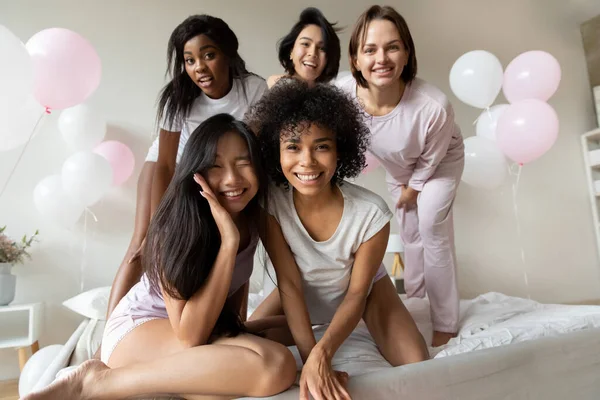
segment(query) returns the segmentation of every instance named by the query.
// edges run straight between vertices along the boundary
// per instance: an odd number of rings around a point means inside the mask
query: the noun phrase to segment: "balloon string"
[[[524,246],[523,247],[522,231],[520,221],[517,199],[518,190],[519,186],[522,169],[522,164],[518,164],[518,169],[515,174],[511,171],[512,174],[517,176],[512,186],[513,202],[513,208],[516,220],[517,236],[519,244],[520,250],[521,261],[523,266],[523,272],[527,295],[528,299],[531,299],[529,282],[527,268]]]
[[[491,120],[492,120],[492,116],[489,105],[484,110],[485,113],[487,110],[488,115],[490,119]],[[483,114],[483,112],[478,115],[478,116],[474,121],[472,124],[474,126],[476,125],[478,121],[481,117]]]
[[[83,292],[84,288],[85,275],[85,271],[87,263],[87,257],[86,259],[88,243],[87,242],[88,218],[88,213],[92,216],[95,222],[99,222],[96,216],[90,209],[86,207],[84,211],[84,221],[83,242],[81,259],[80,270],[80,291]]]
[[[491,111],[490,112],[490,107],[489,106],[485,108],[487,109],[485,109],[491,121],[493,121],[493,117]]]
[[[22,158],[31,140],[38,128],[45,115],[43,112],[38,119],[31,133],[16,162],[8,176],[8,177],[0,193],[0,199],[4,193]]]
[[[88,217],[87,208],[84,212],[84,224],[83,241],[81,261],[80,268],[80,292],[83,293],[85,276],[84,275],[86,263],[87,243],[87,221]]]
[[[96,216],[90,209],[86,207],[85,210],[86,211],[90,214],[91,214],[94,219],[94,222],[98,222],[98,220]]]

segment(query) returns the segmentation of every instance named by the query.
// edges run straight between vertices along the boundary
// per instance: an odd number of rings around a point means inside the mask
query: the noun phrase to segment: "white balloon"
[[[103,141],[106,133],[106,122],[103,116],[85,104],[81,104],[62,111],[58,121],[58,126],[64,139],[72,150],[78,151],[81,150],[91,150],[97,145]]]
[[[97,154],[87,151],[81,151],[72,155],[63,163],[62,170],[62,181],[65,192],[71,196],[76,201],[86,206],[90,206],[97,202],[109,189],[113,181],[113,172],[110,163],[103,157]]]
[[[465,165],[462,177],[462,181],[472,186],[487,189],[495,189],[503,184],[508,174],[508,164],[505,156],[493,141],[479,136],[474,136],[465,139]]]
[[[66,228],[71,228],[80,218],[84,210],[84,206],[73,200],[63,189],[61,175],[52,175],[45,178],[36,185],[33,195],[35,207],[43,217]]]
[[[475,50],[464,54],[456,60],[450,72],[450,86],[455,95],[463,102],[477,108],[485,108],[490,106],[494,101],[500,92],[503,82],[503,69],[501,64],[497,57],[491,53],[483,50]]]
[[[19,105],[25,101],[28,96],[33,94],[33,69],[30,55],[22,42],[9,30],[4,26],[0,24],[0,49],[1,53],[0,62],[0,109],[12,108]]]
[[[25,144],[33,133],[36,125],[40,119],[44,114],[44,109],[35,99],[33,95],[29,95],[27,99],[22,103],[15,107],[7,108],[0,108],[0,144],[0,151],[6,151],[11,150]]]
[[[496,142],[496,129],[498,120],[502,114],[509,106],[509,104],[499,104],[493,106],[487,110],[485,110],[482,112],[477,120],[476,129],[476,135]]]
[[[18,388],[20,397],[24,397],[31,392],[44,373],[56,358],[64,346],[56,344],[43,347],[35,353],[29,358],[20,374]]]

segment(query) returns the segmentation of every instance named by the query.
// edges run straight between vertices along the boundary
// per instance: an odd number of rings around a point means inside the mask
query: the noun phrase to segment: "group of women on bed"
[[[82,364],[73,374],[38,393],[31,394],[28,399],[77,398],[126,398],[145,395],[171,394],[190,399],[270,396],[288,389],[296,379],[296,362],[286,346],[296,345],[303,361],[299,382],[301,399],[349,399],[346,372],[332,370],[331,359],[362,318],[381,353],[393,367],[428,359],[428,347],[395,290],[382,263],[395,212],[405,247],[407,295],[430,298],[435,346],[445,344],[457,331],[458,299],[451,209],[464,163],[462,138],[446,95],[418,77],[414,43],[404,18],[391,7],[372,6],[356,20],[349,46],[350,75],[337,79],[341,54],[337,28],[315,8],[305,9],[289,33],[279,43],[279,59],[286,73],[266,80],[248,71],[238,52],[238,38],[222,19],[206,15],[190,16],[173,31],[168,44],[168,67],[172,79],[160,93],[158,112],[160,135],[150,149],[139,178],[135,227],[130,247],[114,281],[100,357]],[[246,315],[249,283],[257,241],[261,240],[275,269],[278,286],[247,320]],[[381,197],[346,180],[358,176],[365,167],[367,150],[386,168],[388,188],[397,206],[393,213]],[[328,324],[325,335],[317,343],[311,327]]]

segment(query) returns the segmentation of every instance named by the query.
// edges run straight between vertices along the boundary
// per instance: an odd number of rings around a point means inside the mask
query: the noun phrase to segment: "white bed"
[[[530,300],[511,297],[496,293],[488,293],[474,299],[461,301],[461,328],[458,336],[445,347],[431,350],[433,359],[422,363],[393,368],[381,357],[364,324],[360,324],[351,336],[339,350],[333,360],[334,368],[347,371],[350,375],[349,389],[353,399],[527,399],[600,399],[600,306],[580,306],[544,305]],[[72,336],[34,388],[42,388],[93,354],[101,337],[103,322],[87,318]],[[429,306],[426,299],[403,299],[428,342],[431,336]],[[298,387],[293,387],[272,399],[298,399]],[[252,295],[251,306],[259,300],[260,295]],[[314,330],[317,337],[322,335],[324,328]],[[291,348],[298,360],[296,348]]]
[[[530,300],[511,297],[496,293],[488,293],[474,299],[461,301],[461,328],[458,336],[442,348],[430,349],[433,359],[422,363],[393,368],[383,359],[373,344],[365,325],[361,323],[333,359],[334,368],[350,373],[349,390],[353,399],[488,399],[563,399],[567,397],[574,399],[600,399],[600,306],[586,306],[544,305]],[[405,298],[405,303],[426,339],[430,340],[432,332],[427,300]],[[271,398],[276,400],[297,399],[299,392],[296,386],[286,392]],[[315,332],[319,338],[324,329]]]
[[[397,368],[388,368],[354,377],[349,381],[348,388],[353,399],[447,400],[452,399],[469,400],[524,399],[565,400],[596,400],[600,398],[600,329],[596,328],[550,337],[441,358]],[[293,388],[271,399],[279,400],[298,399],[298,388]]]

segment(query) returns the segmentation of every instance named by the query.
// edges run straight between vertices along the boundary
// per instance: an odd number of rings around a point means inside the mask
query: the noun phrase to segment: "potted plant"
[[[16,285],[16,276],[12,274],[11,270],[14,265],[23,263],[26,258],[31,258],[28,250],[31,246],[33,242],[37,237],[39,232],[37,230],[31,237],[23,236],[20,242],[16,242],[5,234],[6,226],[0,228],[0,306],[8,305],[14,298]]]

